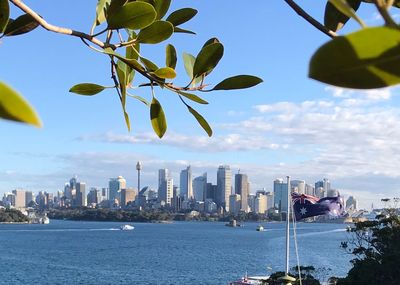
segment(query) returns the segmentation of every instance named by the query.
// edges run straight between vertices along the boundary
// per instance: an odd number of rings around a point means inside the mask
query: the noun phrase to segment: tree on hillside
[[[213,131],[207,122],[188,102],[202,104],[208,103],[198,95],[203,92],[247,88],[257,85],[263,80],[257,77],[248,75],[231,76],[211,88],[206,83],[207,77],[218,64],[224,53],[224,48],[217,38],[212,38],[205,43],[196,56],[185,52],[183,57],[184,65],[189,78],[185,86],[175,86],[172,80],[177,76],[175,69],[177,62],[177,49],[171,44],[167,44],[165,52],[165,65],[161,67],[157,66],[154,61],[145,57],[143,47],[148,44],[157,45],[169,39],[173,33],[195,34],[181,26],[193,18],[197,12],[194,8],[183,8],[169,13],[171,0],[98,0],[95,18],[89,32],[76,31],[69,28],[60,27],[48,22],[37,11],[20,0],[0,0],[0,38],[25,34],[40,26],[49,31],[79,38],[84,45],[109,59],[112,82],[111,86],[106,86],[95,83],[80,83],[71,87],[70,91],[82,95],[91,96],[110,88],[114,88],[121,106],[128,130],[130,129],[130,119],[125,107],[127,98],[131,97],[144,103],[149,109],[151,122],[154,130],[159,137],[163,136],[167,128],[166,118],[162,107],[155,95],[154,88],[162,88],[175,93],[179,99],[210,137]],[[320,31],[333,39],[317,50],[311,59],[309,69],[309,76],[319,81],[341,87],[367,89],[389,86],[400,83],[399,55],[400,51],[400,28],[388,11],[391,7],[400,8],[400,0],[328,0],[325,8],[324,23],[320,23],[303,9],[293,0],[284,0],[295,12]],[[0,82],[0,118],[23,122],[40,126],[40,120],[28,103],[9,86]],[[368,28],[355,12],[362,4],[374,4],[385,22],[385,26]],[[351,17],[363,27],[359,31],[343,36],[337,36],[336,32],[343,27]],[[150,88],[150,101],[130,93],[131,87]],[[11,5],[24,13],[15,19],[10,19],[10,9]],[[135,74],[141,75],[141,81],[133,80]]]

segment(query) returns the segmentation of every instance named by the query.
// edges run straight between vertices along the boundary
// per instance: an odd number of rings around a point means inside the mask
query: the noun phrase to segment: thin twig
[[[304,10],[297,4],[292,0],[284,0],[296,13],[313,26],[319,30],[323,33],[332,38],[336,37],[337,35],[336,33],[332,31],[325,27],[325,26],[315,19]]]
[[[386,2],[383,0],[374,0],[375,5],[383,18],[384,19],[387,26],[395,28],[400,28],[390,15],[388,11],[386,6]]]

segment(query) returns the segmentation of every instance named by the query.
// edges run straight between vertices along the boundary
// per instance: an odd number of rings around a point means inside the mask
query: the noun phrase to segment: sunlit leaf
[[[184,8],[173,12],[167,17],[166,21],[171,22],[174,26],[178,26],[190,20],[196,15],[198,11],[192,8]]]
[[[96,25],[100,25],[102,23],[106,21],[105,13],[106,9],[106,7],[110,4],[111,0],[98,0],[98,2],[96,8]]]
[[[189,77],[189,78],[193,78],[193,68],[196,58],[192,55],[187,53],[183,53],[183,58],[185,70]]]
[[[263,80],[255,76],[245,75],[237,75],[239,76],[235,76],[227,78],[221,82],[216,85],[212,90],[227,90],[240,89],[249,88],[259,84],[259,83],[263,82]]]
[[[180,28],[175,26],[174,28],[174,32],[177,33],[183,33],[196,35],[196,33],[192,31]]]
[[[201,115],[195,110],[192,107],[188,106],[187,106],[189,111],[195,118],[204,130],[205,130],[209,137],[211,137],[213,133],[213,132],[210,126],[207,121],[206,121],[202,115]]]
[[[4,33],[3,32],[5,29],[9,20],[9,0],[0,0],[0,33]]]
[[[0,118],[30,124],[38,127],[42,126],[40,119],[35,111],[25,99],[14,90],[4,83],[0,81]]]
[[[175,70],[169,67],[162,67],[164,68],[160,68],[155,71],[154,72],[155,75],[160,78],[167,79],[172,79],[176,77],[176,73]]]
[[[176,50],[174,46],[170,44],[168,44],[166,48],[166,66],[171,68],[174,69],[175,69],[177,61],[177,55]]]
[[[208,104],[208,102],[198,96],[194,94],[189,93],[181,91],[178,91],[178,95],[179,94],[190,100],[200,104]]]
[[[156,21],[153,23],[140,31],[137,38],[137,42],[141,43],[152,44],[156,44],[161,42],[169,38],[173,33],[174,29],[172,24],[168,22],[164,21]]]
[[[107,16],[108,27],[112,29],[128,28],[131,29],[142,29],[148,26],[153,23],[156,17],[156,11],[152,5],[144,2],[129,2],[113,13]]]
[[[122,61],[133,68],[137,69],[135,70],[145,71],[144,67],[135,59],[128,59],[122,56],[114,51],[110,48],[106,48],[102,51],[106,54],[114,56]]]
[[[324,25],[329,29],[336,32],[337,31],[343,27],[345,23],[349,20],[349,17],[337,9],[332,3],[328,1],[325,8]],[[361,0],[347,0],[348,4],[351,6],[354,11],[357,11],[361,3]]]
[[[400,83],[400,30],[384,27],[376,27],[374,28],[366,28],[351,34],[335,38],[319,48],[313,56],[310,63],[309,74],[310,77],[319,81],[342,87],[365,89],[378,88],[398,84]]]
[[[141,102],[147,106],[150,106],[150,103],[144,98],[140,96],[134,95],[130,95],[130,97],[134,98]]]
[[[9,36],[13,36],[22,34],[27,33],[33,30],[39,26],[39,24],[32,16],[28,14],[24,14],[12,21],[9,21],[4,31],[4,35]]]
[[[89,83],[83,83],[75,85],[74,86],[70,88],[69,92],[75,93],[81,95],[85,95],[89,96],[97,94],[107,88],[105,87],[97,84]]]
[[[193,67],[193,75],[194,77],[198,77],[203,74],[208,72],[215,68],[218,63],[222,57],[223,55],[224,49],[222,44],[220,43],[214,43],[208,45],[201,49],[201,50],[197,56]]]
[[[164,17],[168,10],[170,6],[171,2],[171,0],[154,0],[155,2],[154,6],[157,13],[157,18],[158,20]]]
[[[130,133],[131,129],[130,119],[128,114],[124,109],[123,113],[124,111],[124,117],[127,128]]]
[[[167,124],[164,112],[161,105],[157,99],[153,98],[150,108],[150,116],[153,129],[157,135],[161,138],[162,138],[165,133],[167,129]]]
[[[140,57],[140,61],[143,63],[146,68],[146,70],[150,71],[152,72],[157,70],[158,69],[159,69],[157,65],[150,60],[146,58],[142,57]]]

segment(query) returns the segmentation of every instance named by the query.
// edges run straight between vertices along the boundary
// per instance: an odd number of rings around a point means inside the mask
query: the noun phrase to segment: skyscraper
[[[326,178],[325,178],[321,181],[317,181],[315,184],[315,188],[316,194],[317,196],[322,198],[323,197],[327,197],[328,192],[331,188],[331,186],[330,181]]]
[[[131,203],[135,200],[136,196],[136,191],[134,189],[128,188],[126,189],[122,189],[121,192],[121,207],[123,207],[127,206],[130,201]]]
[[[25,206],[28,207],[29,203],[32,201],[34,201],[34,199],[32,191],[26,191],[25,194]]]
[[[287,212],[288,187],[287,183],[284,183],[283,179],[279,178],[275,180],[274,181],[274,187],[273,185],[274,191],[274,207],[278,209],[280,213],[281,212]]]
[[[193,195],[192,177],[191,166],[188,166],[187,168],[181,171],[180,176],[180,195],[184,197],[186,201],[187,200],[190,200],[194,198]]]
[[[173,179],[171,178],[167,178],[167,179],[163,181],[159,189],[158,198],[158,199],[160,202],[164,201],[167,206],[171,206],[171,201],[173,197],[173,192],[174,188],[173,183]]]
[[[15,195],[15,202],[14,206],[17,208],[25,208],[26,204],[25,193],[26,192],[20,189],[16,189],[11,192]]]
[[[248,203],[249,187],[248,178],[246,174],[237,173],[239,174],[235,174],[235,193],[240,195],[241,197],[241,210],[247,212],[248,212]]]
[[[194,199],[197,201],[205,201],[205,198],[207,190],[207,173],[205,173],[201,176],[197,177],[193,180],[193,187]]]
[[[76,206],[80,207],[87,206],[86,199],[87,198],[86,193],[86,184],[83,182],[77,182],[76,185]]]
[[[109,199],[113,205],[115,201],[115,200],[121,201],[121,195],[120,197],[121,191],[122,189],[126,189],[126,181],[122,176],[118,176],[118,178],[110,178],[109,183]]]
[[[300,194],[305,194],[305,181],[303,180],[292,180],[290,184],[291,184],[291,190],[292,192],[296,192]]]
[[[217,205],[222,207],[225,208],[225,211],[229,211],[229,198],[231,194],[232,182],[231,180],[232,178],[231,170],[229,165],[222,165],[218,167],[217,176]]]
[[[238,194],[233,194],[229,196],[229,212],[235,215],[237,215],[241,209],[241,196]]]
[[[169,175],[169,173],[168,169],[159,169],[158,174],[158,188],[160,188],[161,184],[168,179]]]

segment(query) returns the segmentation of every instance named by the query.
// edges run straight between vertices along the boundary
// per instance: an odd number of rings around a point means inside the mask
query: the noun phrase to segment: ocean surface
[[[118,228],[125,223],[103,222],[79,222],[51,220],[50,225],[0,225],[0,284],[133,284],[193,285],[200,284],[220,285],[238,279],[248,272],[249,275],[267,275],[275,271],[284,271],[285,245],[285,225],[281,223],[263,223],[265,232],[256,232],[257,223],[245,223],[244,227],[236,228],[225,227],[224,223],[210,222],[176,222],[169,224],[136,223],[134,231],[122,231]],[[340,242],[347,240],[348,235],[343,224],[316,224],[298,223],[297,228],[298,249],[301,265],[312,265],[317,268],[317,276],[325,280],[330,276],[345,276],[350,266],[351,257],[340,248]],[[291,266],[297,265],[293,243],[292,242]]]

